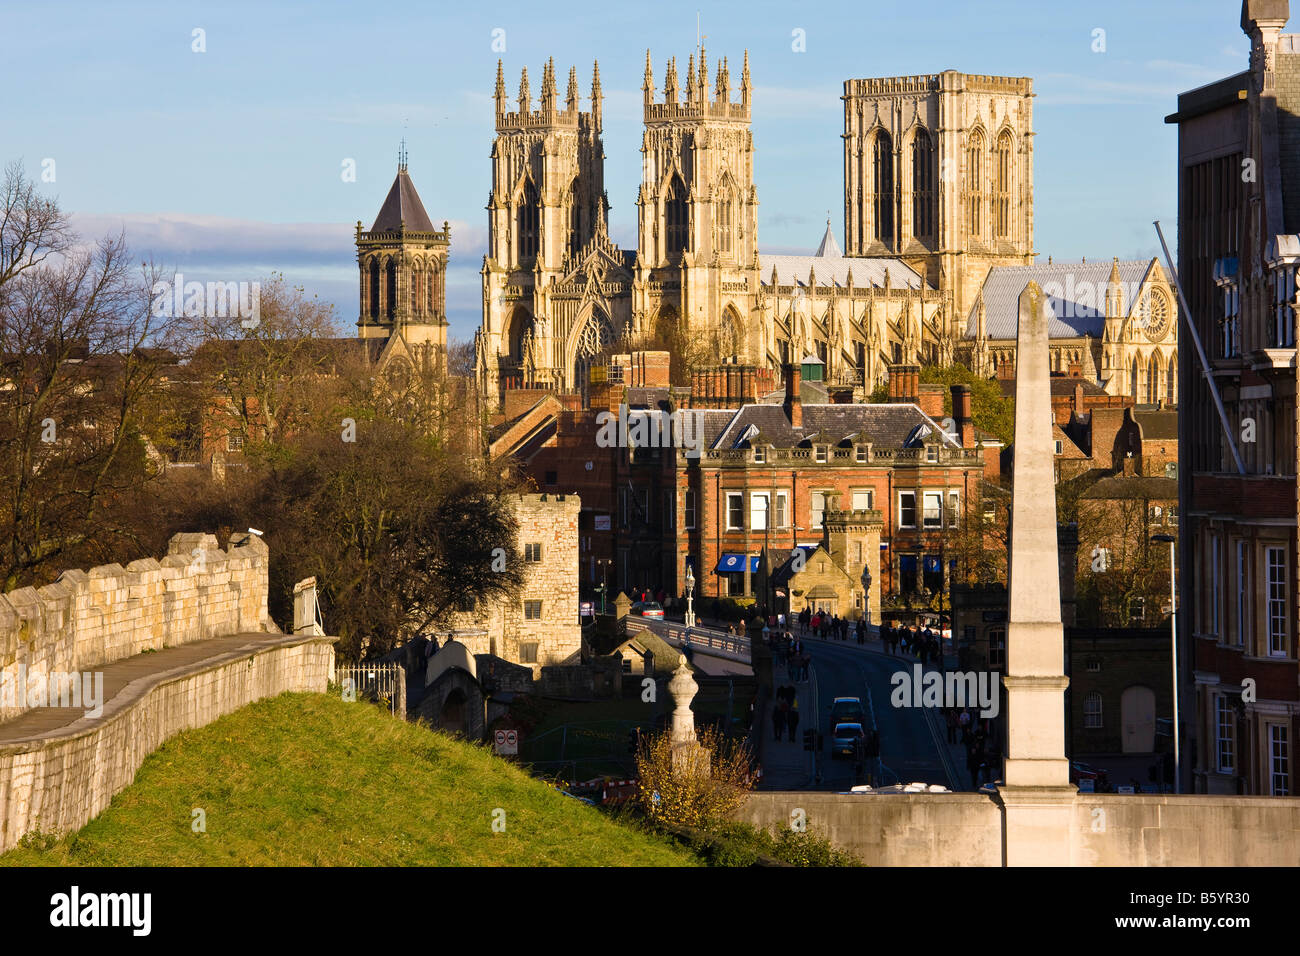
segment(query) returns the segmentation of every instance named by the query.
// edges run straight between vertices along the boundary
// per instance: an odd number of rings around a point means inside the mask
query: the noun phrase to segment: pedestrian
[[[780,742],[785,726],[785,721],[786,717],[784,708],[785,704],[784,700],[778,700],[773,709],[772,718],[774,733],[774,739]]]
[[[970,713],[968,709],[963,709],[958,716],[958,724],[962,745],[968,744],[970,737]]]
[[[794,742],[796,738],[796,733],[799,722],[798,700],[794,699],[787,715],[787,721],[789,729],[789,741]]]
[[[945,708],[945,716],[947,728],[947,740],[949,744],[953,744],[957,743],[958,727],[958,720],[954,707]]]
[[[810,678],[811,655],[806,653],[802,657],[803,679],[807,682]]]

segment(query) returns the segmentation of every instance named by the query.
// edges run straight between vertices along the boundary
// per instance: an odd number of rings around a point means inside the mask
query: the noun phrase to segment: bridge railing
[[[751,662],[751,648],[749,637],[737,637],[716,629],[698,626],[691,628],[674,622],[654,620],[629,616],[626,620],[628,634],[641,630],[651,630],[670,644],[681,648],[688,642],[693,650],[717,657],[746,662]]]
[[[385,704],[393,716],[406,720],[406,671],[399,663],[372,663],[350,664],[336,664],[335,679],[341,686],[345,699],[366,699]]]

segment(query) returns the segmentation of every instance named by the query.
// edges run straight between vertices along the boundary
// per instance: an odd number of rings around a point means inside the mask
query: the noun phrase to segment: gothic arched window
[[[1138,359],[1135,355],[1131,361],[1130,378],[1130,395],[1135,402],[1139,399],[1139,366]]]
[[[982,219],[984,140],[982,133],[977,129],[968,137],[967,152],[966,186],[967,196],[967,234],[974,239],[981,239],[983,226]]]
[[[876,132],[874,143],[873,162],[873,181],[874,195],[873,212],[875,232],[875,239],[892,248],[894,241],[894,222],[893,218],[894,188],[892,140],[888,132],[882,129]]]
[[[667,258],[674,259],[688,249],[688,212],[686,200],[686,191],[679,177],[674,176],[670,184],[669,191],[665,204],[666,231],[665,236],[665,246]]]
[[[1166,390],[1166,396],[1167,404],[1171,406],[1176,405],[1177,354],[1175,353],[1169,357],[1168,364]]]
[[[1011,239],[1010,208],[1012,169],[1012,139],[1009,130],[1004,130],[998,137],[994,158],[994,215],[995,237],[1001,239]]]
[[[730,254],[733,250],[734,211],[733,201],[730,191],[724,191],[717,204],[718,224],[718,248],[721,253]]]
[[[539,209],[538,194],[531,180],[526,184],[517,213],[518,221],[518,255],[520,259],[535,257],[538,253],[539,217]]]
[[[912,143],[912,201],[913,235],[922,241],[933,241],[935,232],[934,199],[935,170],[933,141],[925,130],[918,129]]]
[[[1147,383],[1147,403],[1154,404],[1159,400],[1160,394],[1159,384],[1160,368],[1160,363],[1158,354],[1153,354],[1150,358],[1147,371],[1148,378]]]
[[[576,256],[581,249],[581,223],[579,197],[579,180],[575,178],[569,190],[569,236],[568,243],[570,252]]]
[[[426,302],[426,313],[431,316],[437,316],[441,302],[438,287],[440,276],[439,264],[434,260],[426,274],[425,284]]]
[[[390,258],[386,265],[386,298],[387,304],[386,313],[389,318],[395,317],[398,299],[397,288],[397,270],[396,263]]]
[[[381,314],[380,297],[381,284],[380,271],[380,266],[378,258],[372,258],[370,262],[369,277],[369,317],[376,320]]]

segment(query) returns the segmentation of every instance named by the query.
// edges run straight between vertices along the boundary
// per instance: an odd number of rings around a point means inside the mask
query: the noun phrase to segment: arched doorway
[[[1123,691],[1121,701],[1122,748],[1124,753],[1150,753],[1154,751],[1155,731],[1155,694],[1150,688],[1134,684]]]
[[[514,310],[507,328],[507,342],[509,353],[509,358],[512,362],[521,363],[524,357],[524,350],[526,333],[531,333],[535,325],[534,318],[527,308],[520,306]]]
[[[468,719],[469,715],[468,700],[465,694],[459,687],[448,693],[438,717],[438,725],[440,729],[453,733],[469,736],[469,728]]]

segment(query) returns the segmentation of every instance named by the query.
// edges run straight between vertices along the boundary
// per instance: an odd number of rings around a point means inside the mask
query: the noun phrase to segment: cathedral
[[[512,104],[501,62],[497,65],[488,244],[482,267],[482,322],[474,340],[477,382],[488,402],[499,402],[508,387],[538,387],[585,395],[591,368],[608,353],[669,332],[708,344],[718,360],[771,368],[816,355],[830,384],[852,386],[860,397],[885,381],[890,364],[963,363],[987,375],[1014,374],[1014,327],[1008,334],[1002,313],[1007,289],[1034,280],[1043,285],[1059,315],[1052,332],[1056,368],[1080,366],[1111,394],[1173,396],[1165,388],[1176,329],[1172,296],[1157,262],[1122,263],[1118,285],[1096,264],[1034,266],[1032,80],[1023,78],[945,73],[845,81],[844,88],[845,252],[830,223],[812,255],[764,255],[758,248],[750,60],[744,55],[736,85],[725,57],[711,67],[701,46],[689,58],[683,73],[670,57],[658,86],[648,50],[643,80],[642,180],[637,197],[637,248],[619,249],[608,236],[599,64],[594,65],[586,111],[581,107],[577,70],[571,67],[562,101],[553,60],[544,65],[536,100],[525,68]],[[451,230],[433,228],[403,164],[371,232],[357,230],[362,336],[394,335],[442,355],[447,341],[443,285]]]

